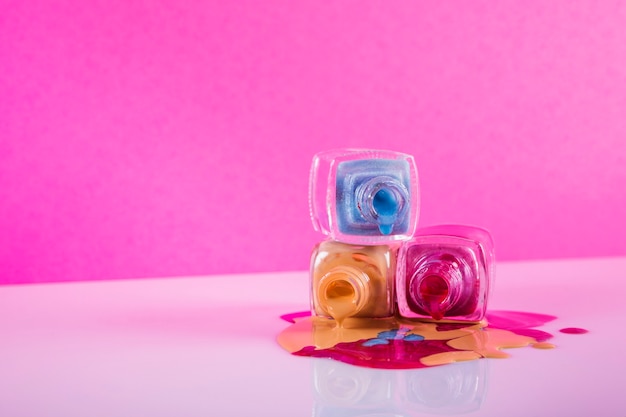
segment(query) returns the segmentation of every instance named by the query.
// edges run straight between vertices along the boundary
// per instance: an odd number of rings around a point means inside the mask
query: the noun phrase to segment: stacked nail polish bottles
[[[413,156],[397,152],[378,150],[342,149],[318,153],[314,158],[311,170],[309,200],[311,218],[315,228],[327,237],[313,249],[311,263],[311,304],[314,315],[333,318],[340,324],[347,318],[387,318],[396,315],[409,319],[464,321],[480,321],[485,315],[487,299],[494,272],[493,245],[490,235],[486,230],[470,226],[447,225],[418,229],[419,205],[418,174]]]

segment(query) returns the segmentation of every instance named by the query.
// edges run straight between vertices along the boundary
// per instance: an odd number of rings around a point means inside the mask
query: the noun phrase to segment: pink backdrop
[[[306,269],[311,246],[320,239],[309,223],[306,194],[310,159],[316,151],[340,146],[386,148],[415,154],[420,172],[422,192],[422,225],[457,222],[480,225],[492,230],[500,260],[626,255],[626,186],[626,5],[619,1],[460,1],[456,2],[288,1],[2,1],[0,20],[0,283],[78,280]]]

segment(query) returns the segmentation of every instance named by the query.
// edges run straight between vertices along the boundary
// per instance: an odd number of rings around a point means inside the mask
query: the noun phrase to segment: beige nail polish
[[[311,268],[311,284],[312,308],[315,315],[334,318],[340,326],[344,319],[351,317],[360,318],[383,318],[393,316],[394,310],[395,253],[397,248],[386,245],[367,246],[346,244],[333,241],[325,241],[315,247],[312,255]]]

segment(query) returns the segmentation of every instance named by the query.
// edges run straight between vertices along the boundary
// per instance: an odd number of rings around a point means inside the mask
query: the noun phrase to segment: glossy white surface
[[[554,334],[555,350],[509,349],[512,359],[482,360],[434,368],[405,371],[368,370],[328,360],[296,357],[284,352],[275,342],[275,336],[288,325],[278,318],[281,314],[308,309],[307,273],[265,274],[0,287],[0,416],[94,416],[280,416],[433,415],[528,416],[626,416],[625,376],[626,372],[626,304],[626,258],[499,264],[490,308],[554,314],[559,318],[541,329]],[[582,327],[591,331],[583,335],[561,334],[559,328]]]

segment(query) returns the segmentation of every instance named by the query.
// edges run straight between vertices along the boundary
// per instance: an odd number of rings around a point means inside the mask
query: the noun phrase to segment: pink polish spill
[[[567,334],[583,334],[588,333],[588,330],[581,328],[570,327],[568,328],[564,328],[559,330],[559,332]]]
[[[354,342],[340,343],[328,349],[317,349],[312,346],[308,346],[299,351],[293,353],[294,355],[327,358],[338,360],[350,364],[373,368],[396,369],[406,369],[423,368],[429,366],[420,361],[421,359],[428,356],[443,353],[460,351],[447,345],[446,340],[426,340],[415,342],[400,340],[392,340],[387,344],[378,344],[371,346],[364,346],[365,339]]]
[[[281,319],[291,323],[295,323],[296,319],[302,318],[304,317],[308,317],[312,314],[308,311],[303,311],[301,312],[297,312],[285,314],[279,317],[281,318]]]
[[[544,342],[552,338],[553,335],[544,331],[532,328],[541,326],[557,318],[554,316],[537,313],[506,311],[489,311],[486,316],[490,328],[494,328],[508,330],[520,335],[531,337],[537,340],[537,342]]]
[[[413,321],[397,317],[388,319],[346,319],[342,327],[337,327],[335,320],[319,317],[312,317],[306,312],[285,315],[281,318],[293,323],[278,336],[279,344],[294,355],[335,359],[346,363],[370,368],[399,369],[421,368],[483,358],[505,358],[509,356],[504,349],[530,346],[537,349],[551,349],[556,346],[546,341],[554,336],[536,328],[556,319],[556,316],[534,313],[507,311],[492,311],[487,314],[487,319],[479,323],[437,323]],[[585,329],[568,328],[559,330],[565,333],[586,333]]]

